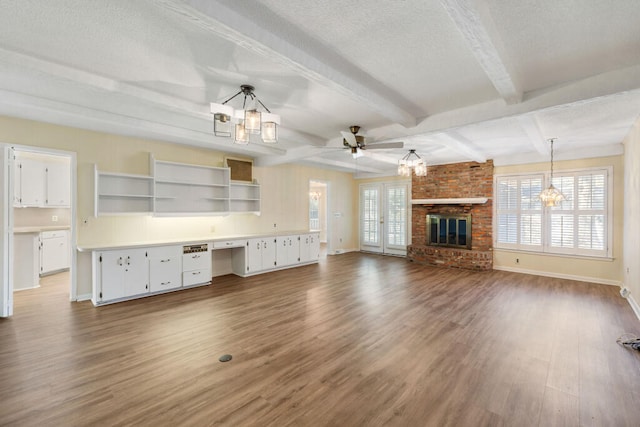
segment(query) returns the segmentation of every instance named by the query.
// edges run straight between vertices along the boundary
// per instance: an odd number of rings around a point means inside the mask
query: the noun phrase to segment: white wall
[[[149,175],[149,152],[157,159],[213,166],[223,166],[224,153],[200,148],[84,130],[32,121],[0,116],[0,143],[41,147],[77,153],[77,245],[81,246],[161,240],[166,238],[205,239],[237,234],[265,233],[275,231],[295,231],[308,229],[308,186],[310,180],[326,181],[331,186],[331,204],[328,210],[341,213],[340,217],[331,218],[331,248],[347,250],[357,248],[357,212],[354,208],[353,180],[350,174],[296,165],[286,165],[264,168],[254,167],[254,176],[262,186],[262,216],[249,214],[214,217],[164,218],[147,216],[93,216],[94,196],[94,163],[102,171]],[[81,252],[78,256],[78,296],[91,293],[91,263],[89,254]]]
[[[624,194],[625,205],[624,210],[624,266],[623,270],[624,286],[630,290],[632,299],[636,305],[635,310],[640,302],[640,118],[639,118],[624,141],[625,151],[624,159],[625,167]],[[640,317],[640,312],[635,313]]]

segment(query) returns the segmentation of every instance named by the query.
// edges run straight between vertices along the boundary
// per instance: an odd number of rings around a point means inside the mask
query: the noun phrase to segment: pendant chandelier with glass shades
[[[251,85],[246,84],[240,86],[240,91],[235,94],[222,103],[210,103],[211,112],[214,116],[214,135],[222,137],[231,137],[233,132],[234,143],[245,145],[250,142],[250,135],[256,134],[261,135],[262,142],[267,143],[277,143],[277,126],[280,125],[280,116],[272,113],[260,100],[254,93],[255,88]],[[226,104],[241,94],[245,95],[241,109],[236,109]],[[257,111],[260,106],[265,112]]]

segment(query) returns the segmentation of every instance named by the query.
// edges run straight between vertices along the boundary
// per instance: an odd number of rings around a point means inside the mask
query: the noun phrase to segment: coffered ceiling
[[[107,132],[168,141],[253,157],[258,165],[274,165],[291,162],[354,172],[359,176],[394,174],[398,160],[412,147],[430,164],[492,159],[499,165],[548,160],[548,138],[558,138],[555,146],[557,159],[621,154],[621,142],[640,113],[640,2],[636,0],[538,0],[532,3],[503,0],[337,0],[311,1],[287,0],[111,0],[102,2],[81,0],[0,0],[0,114]],[[213,135],[209,102],[221,102],[238,91],[241,84],[254,84],[258,97],[282,119],[279,144],[271,145],[254,141],[243,147]],[[404,149],[370,149],[356,160],[342,146],[340,131],[348,131],[349,125],[360,125],[369,147],[380,141],[404,141]]]

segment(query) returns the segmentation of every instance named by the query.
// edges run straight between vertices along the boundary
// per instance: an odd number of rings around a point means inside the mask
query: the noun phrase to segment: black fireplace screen
[[[471,215],[436,215],[432,214],[426,216],[427,222],[427,245],[454,247],[471,249]]]

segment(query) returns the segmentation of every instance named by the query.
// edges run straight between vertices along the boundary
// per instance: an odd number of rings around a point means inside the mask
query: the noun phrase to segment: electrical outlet
[[[516,264],[519,264],[519,258],[516,258]]]
[[[216,227],[212,225],[210,229],[211,233],[215,233],[215,231]]]
[[[58,216],[56,215],[52,215],[52,222],[57,222],[58,220]]]
[[[277,228],[277,224],[275,222],[273,225],[274,228]]]

